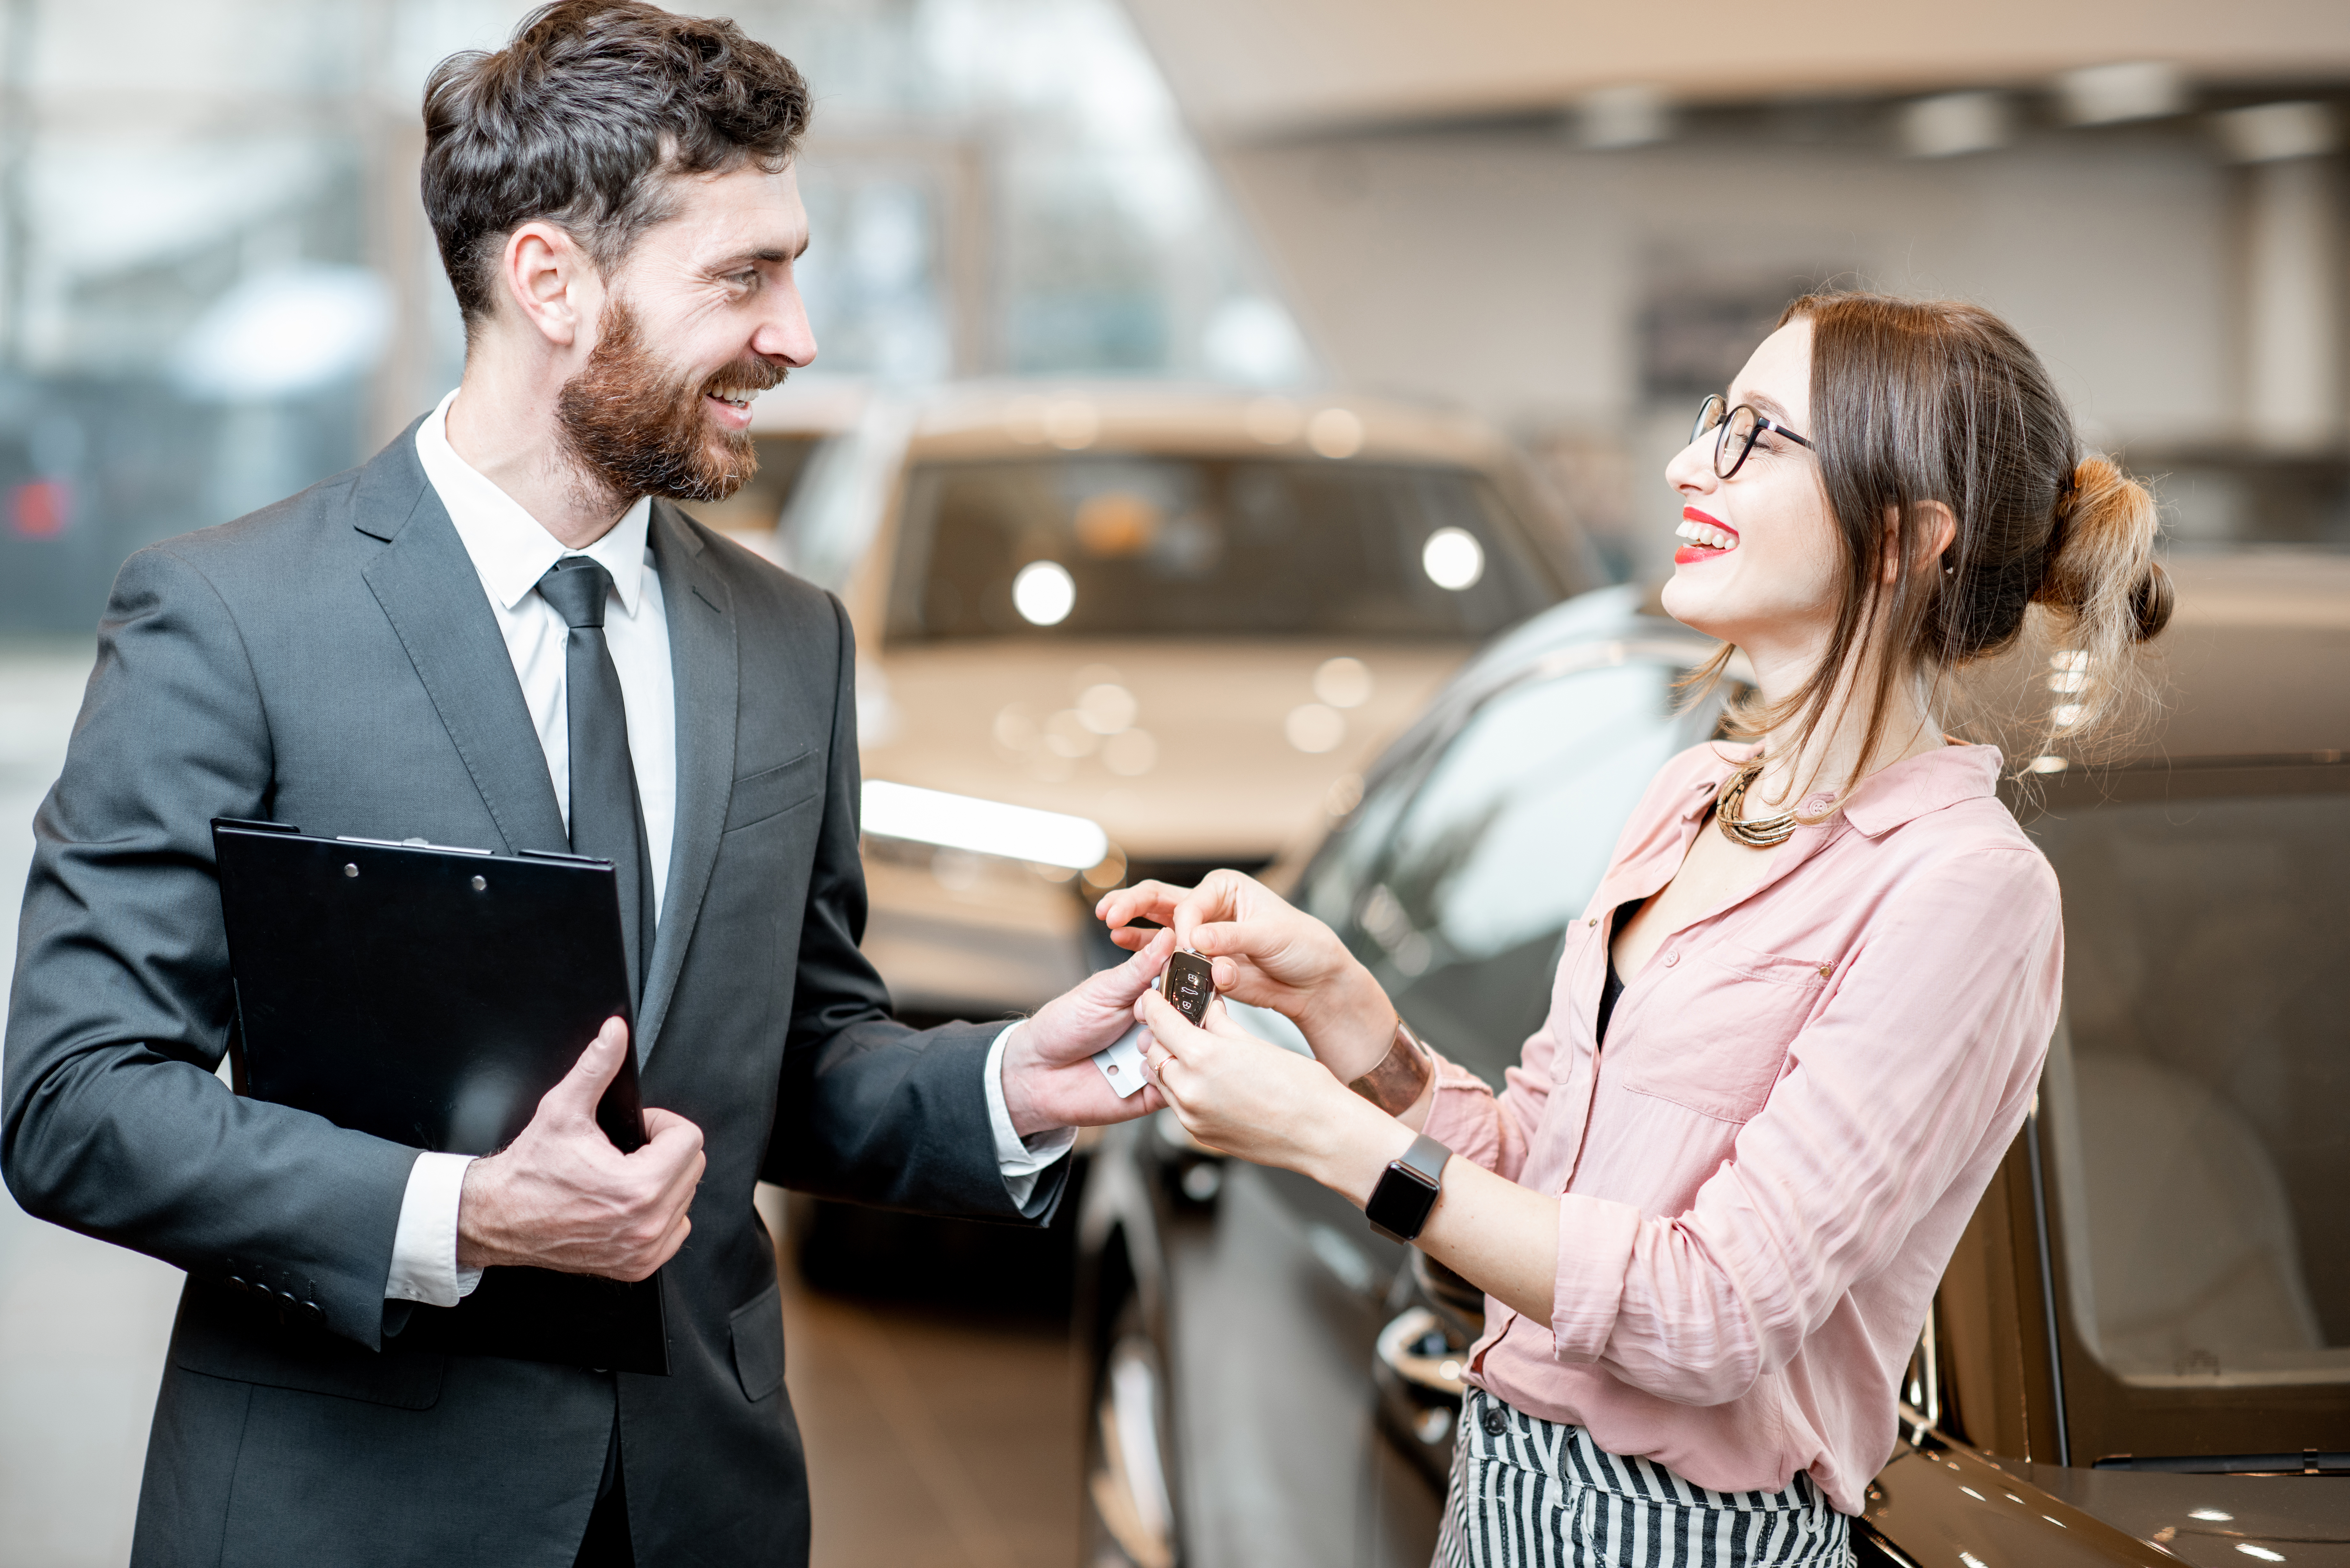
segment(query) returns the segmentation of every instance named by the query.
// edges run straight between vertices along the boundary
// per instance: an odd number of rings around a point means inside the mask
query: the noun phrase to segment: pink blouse
[[[1837,1510],[1852,1514],[1896,1442],[1898,1385],[1956,1241],[2028,1111],[2058,1012],[2063,963],[2055,876],[1994,794],[2001,756],[1991,746],[1949,747],[1883,769],[1824,824],[1797,827],[1758,885],[1673,934],[1626,984],[1602,1051],[1593,1040],[1611,909],[1659,890],[1676,872],[1717,788],[1751,750],[1708,743],[1669,762],[1625,829],[1606,877],[1569,934],[1547,1015],[1499,1096],[1447,1062],[1426,1130],[1464,1158],[1562,1199],[1555,1310],[1546,1325],[1487,1299],[1487,1333],[1471,1352],[1470,1380],[1528,1414],[1585,1427],[1602,1448],[1661,1462],[1691,1482],[1721,1490],[1778,1490],[1804,1470]]]

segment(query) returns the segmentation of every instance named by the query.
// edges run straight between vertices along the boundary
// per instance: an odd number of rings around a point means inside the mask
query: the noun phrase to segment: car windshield
[[[888,630],[894,640],[1035,635],[1211,636],[1325,635],[1480,639],[1555,602],[1571,587],[1536,553],[1491,483],[1471,470],[1424,464],[1085,452],[1067,456],[917,464],[908,477]]]
[[[1302,905],[1336,929],[1379,980],[1404,1015],[1440,1049],[1496,1086],[1545,1013],[1565,929],[1595,892],[1622,826],[1663,762],[1713,732],[1720,706],[1712,701],[1677,712],[1682,659],[1627,655],[1622,643],[1597,643],[1552,656],[1547,670],[1489,696],[1450,734],[1440,732],[1373,780],[1359,807],[1317,857],[1299,890]]]
[[[2350,1383],[2350,963],[2345,963],[2341,899],[2350,882],[2350,766],[2169,770],[2066,783],[2031,826],[2064,885],[2066,1007],[2043,1088],[2066,1293],[2074,1330],[2107,1372],[2130,1385],[2192,1393],[2291,1383]]]

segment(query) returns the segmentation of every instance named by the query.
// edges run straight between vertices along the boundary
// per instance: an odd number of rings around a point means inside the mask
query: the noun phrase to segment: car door
[[[1471,676],[1375,769],[1359,805],[1313,858],[1292,891],[1299,904],[1330,924],[1379,980],[1408,1020],[1437,1048],[1496,1085],[1541,1017],[1565,929],[1596,888],[1623,824],[1665,759],[1715,732],[1719,697],[1689,698],[1679,683],[1710,646],[1656,623],[1629,618],[1569,644],[1533,649],[1514,666]],[[1384,1417],[1366,1372],[1421,1297],[1406,1264],[1411,1251],[1377,1237],[1346,1200],[1289,1173],[1236,1166],[1225,1180],[1214,1229],[1186,1260],[1173,1343],[1184,1414],[1190,1563],[1425,1563],[1433,1542],[1451,1416]],[[1284,1019],[1235,1008],[1243,1024],[1296,1050],[1305,1047]],[[1446,1369],[1440,1334],[1426,1357],[1435,1377]]]

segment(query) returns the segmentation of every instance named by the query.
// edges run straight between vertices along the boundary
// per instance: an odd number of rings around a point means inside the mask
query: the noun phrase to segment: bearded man
[[[751,1203],[756,1180],[904,1208],[1039,1224],[1059,1199],[1071,1125],[1144,1113],[1155,1091],[1120,1102],[1087,1059],[1116,1036],[1163,951],[1097,977],[1019,1026],[903,1028],[858,947],[864,919],[852,636],[839,603],[723,540],[674,504],[725,497],[753,472],[748,401],[816,353],[792,273],[808,234],[791,161],[810,100],[795,67],[728,24],[681,18],[629,0],[566,0],[527,18],[504,50],[444,61],[427,87],[423,195],[469,334],[463,385],[367,464],[250,516],[140,552],[120,572],[65,772],[40,810],[7,1033],[0,1167],[27,1210],[188,1272],[151,1436],[133,1555],[139,1564],[795,1563],[809,1551],[806,1469],[787,1397],[773,1250]],[[234,1094],[215,1076],[234,1014],[209,822],[268,817],[321,835],[597,855],[616,864],[639,1033],[608,1023],[514,1144],[479,1160],[406,1147]],[[670,1376],[443,1352],[430,1325],[498,1264],[665,1282]],[[649,1142],[624,1157],[598,1129],[592,1110],[629,1049],[640,1063]]]

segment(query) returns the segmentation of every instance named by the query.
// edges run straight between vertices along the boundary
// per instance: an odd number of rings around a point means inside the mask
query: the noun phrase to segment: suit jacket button
[[[307,1301],[301,1303],[303,1312],[307,1319],[316,1324],[323,1325],[327,1320],[327,1314],[322,1306],[314,1301]]]
[[[225,1282],[230,1288],[241,1292],[247,1292],[251,1288],[246,1281],[240,1277],[233,1274],[228,1276]]]

